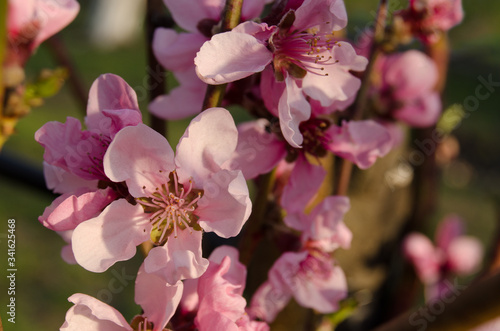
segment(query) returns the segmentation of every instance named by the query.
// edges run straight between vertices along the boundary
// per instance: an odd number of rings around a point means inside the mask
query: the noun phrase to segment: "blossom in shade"
[[[271,323],[292,297],[302,306],[314,309],[321,313],[331,313],[339,309],[338,302],[347,297],[347,284],[345,276],[341,268],[335,265],[328,253],[315,250],[307,250],[299,252],[285,252],[274,264],[268,274],[268,280],[262,284],[253,296],[249,310],[250,316],[259,318]]]
[[[112,74],[106,74],[100,76],[93,84],[90,90],[85,121],[87,129],[82,131],[80,121],[68,116],[66,123],[54,122],[49,122],[42,126],[35,134],[35,140],[45,148],[44,157],[44,174],[48,188],[62,195],[55,199],[38,219],[47,228],[64,234],[65,241],[72,242],[69,234],[81,223],[98,215],[108,205],[117,198],[129,195],[125,186],[113,182],[104,174],[103,157],[108,147],[118,131],[127,126],[133,126],[142,122],[142,116],[139,109],[135,92],[122,78]],[[68,261],[73,259],[65,247],[63,256],[71,257]]]
[[[170,120],[176,120],[195,115],[201,110],[206,88],[206,84],[199,79],[195,73],[194,60],[196,53],[204,43],[209,40],[220,20],[220,16],[225,4],[224,0],[191,0],[187,1],[163,0],[169,10],[175,22],[186,31],[180,32],[174,29],[162,28],[156,28],[152,44],[153,51],[160,64],[171,72],[179,82],[179,86],[173,89],[167,94],[159,96],[152,101],[149,106],[150,111],[158,117]],[[258,17],[266,2],[262,0],[244,1],[242,8],[241,21]]]
[[[428,299],[439,298],[448,288],[442,284],[450,274],[467,275],[475,271],[481,262],[483,251],[482,245],[476,238],[464,235],[464,227],[463,222],[457,215],[448,215],[439,225],[436,231],[435,238],[435,245],[425,236],[419,233],[411,233],[405,239],[403,245],[404,254],[414,266],[417,274],[420,279],[427,287],[427,291]]]
[[[439,94],[435,89],[438,78],[438,73],[437,68],[433,60],[423,53],[416,50],[410,50],[403,53],[381,56],[377,60],[375,66],[375,71],[379,75],[374,85],[373,94],[375,107],[382,116],[389,116],[415,127],[425,127],[430,126],[436,123],[441,113],[442,107],[441,100]]]
[[[411,0],[408,9],[397,12],[395,16],[400,16],[409,26],[412,33],[426,43],[433,43],[437,41],[440,33],[445,32],[457,25],[463,20],[464,13],[461,0]]]
[[[175,154],[165,138],[150,128],[142,124],[122,129],[114,138],[104,157],[104,172],[113,182],[125,182],[133,201],[122,199],[112,202],[100,215],[77,226],[73,234],[72,246],[77,262],[89,271],[102,272],[118,261],[129,259],[136,253],[136,246],[149,240],[155,245],[146,258],[144,264],[145,272],[158,274],[172,285],[179,280],[199,277],[207,269],[208,261],[201,256],[202,230],[213,232],[224,238],[235,236],[239,233],[251,210],[251,203],[246,182],[240,170],[227,170],[222,166],[232,154],[236,146],[237,132],[234,122],[228,111],[222,108],[212,108],[206,110],[192,120],[185,133],[178,143]]]
[[[238,252],[235,248],[227,246],[220,246],[209,256],[210,264],[207,270],[197,281],[197,293],[199,300],[196,317],[194,322],[199,331],[216,331],[220,330],[237,331],[265,331],[270,330],[266,323],[251,320],[245,310],[246,306],[246,301],[242,296],[245,285],[246,277],[246,267],[238,261]]]
[[[87,331],[110,330],[122,331],[143,330],[162,331],[174,314],[181,298],[183,290],[183,283],[179,282],[173,285],[166,284],[162,278],[151,274],[145,273],[142,266],[136,278],[135,298],[135,302],[141,306],[143,310],[143,314],[135,317],[130,324],[125,319],[116,309],[90,296],[78,293],[71,296],[68,300],[74,304],[67,312],[65,321],[59,330],[76,331]]]
[[[302,212],[290,213],[284,218],[284,222],[290,227],[301,232],[301,238],[303,246],[318,249],[325,252],[332,252],[340,247],[345,249],[349,249],[352,238],[352,234],[343,221],[344,216],[350,208],[349,198],[342,196],[328,196],[307,215]]]
[[[366,58],[357,55],[350,43],[334,40],[333,31],[341,30],[348,22],[343,0],[306,0],[297,7],[286,12],[279,24],[269,26],[265,23],[245,22],[228,32],[217,34],[202,46],[195,59],[197,74],[205,82],[211,84],[223,84],[247,77],[272,66],[276,80],[285,83],[285,88],[279,97],[278,111],[281,129],[285,138],[292,147],[301,147],[303,138],[297,126],[311,116],[311,108],[306,97],[316,100],[324,107],[330,107],[334,102],[352,100],[360,86],[360,80],[349,73],[349,71],[363,71],[367,63]]]
[[[67,0],[63,1],[53,0],[8,0],[7,5],[7,38],[8,40],[7,55],[4,63],[23,66],[31,54],[41,43],[61,30],[74,20],[79,11],[79,3],[75,0]]]

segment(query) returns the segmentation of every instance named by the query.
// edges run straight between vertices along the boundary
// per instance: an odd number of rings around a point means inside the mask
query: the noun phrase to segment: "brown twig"
[[[157,60],[153,52],[152,43],[154,32],[158,26],[156,25],[157,18],[164,10],[163,2],[160,0],[147,0],[146,20],[147,56],[148,65],[147,66],[148,70],[147,74],[148,78],[148,93],[149,101],[153,101],[158,96],[165,94],[166,87],[165,72],[164,70]],[[167,121],[156,116],[150,113],[150,126],[156,131],[164,136],[167,136]]]
[[[83,82],[83,81],[63,41],[59,35],[54,35],[53,37],[49,38],[46,42],[50,51],[57,62],[68,70],[69,74],[68,80],[69,86],[77,100],[80,105],[80,109],[83,114],[85,114],[87,105],[88,93],[88,89]]]
[[[231,30],[239,24],[241,16],[241,11],[243,0],[226,0],[224,10],[222,14],[221,27],[220,32],[225,32]],[[219,107],[222,103],[226,88],[228,84],[222,84],[218,85],[208,85],[203,104],[202,111],[209,108],[215,107]]]
[[[359,120],[363,118],[363,113],[366,109],[368,104],[368,94],[371,84],[370,79],[373,69],[375,61],[380,52],[380,44],[384,39],[387,16],[388,13],[387,0],[381,0],[379,6],[375,25],[374,36],[367,67],[366,68],[362,76],[362,83],[352,109],[351,120]],[[334,195],[346,195],[349,186],[353,165],[351,161],[345,159],[341,159],[337,178],[337,184],[334,191]]]
[[[424,326],[426,331],[466,331],[500,316],[500,300],[498,294],[500,291],[500,273],[497,274],[473,285],[461,292],[460,288],[455,288],[447,297],[437,301],[432,301],[416,311],[405,313],[377,328],[373,331],[413,331]]]

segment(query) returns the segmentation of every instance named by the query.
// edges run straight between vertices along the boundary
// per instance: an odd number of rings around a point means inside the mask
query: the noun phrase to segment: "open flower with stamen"
[[[142,265],[135,281],[135,302],[142,307],[143,314],[135,316],[129,324],[121,314],[114,308],[90,296],[81,293],[73,294],[68,300],[74,304],[67,312],[64,324],[61,326],[60,330],[69,331],[96,331],[100,330],[127,331],[162,331],[174,314],[182,296],[183,290],[183,283],[180,281],[173,285],[166,284],[164,280],[160,277],[146,273]]]
[[[245,22],[228,32],[215,35],[202,46],[195,59],[197,73],[202,80],[210,84],[221,84],[231,82],[249,76],[254,73],[263,71],[269,64],[273,67],[276,81],[285,81],[286,87],[280,94],[278,108],[281,129],[286,140],[294,147],[301,147],[303,138],[297,126],[311,116],[311,107],[307,101],[307,97],[319,101],[323,107],[330,107],[336,102],[348,100],[352,101],[360,86],[360,80],[348,72],[364,70],[367,64],[366,58],[357,55],[352,46],[348,42],[336,41],[333,37],[333,32],[340,30],[346,26],[347,18],[343,0],[305,0],[298,8],[289,10],[283,17],[278,25],[269,26],[265,23]],[[275,93],[270,90],[265,93]]]
[[[234,122],[228,111],[222,108],[210,108],[192,120],[174,152],[165,138],[147,126],[142,124],[121,130],[110,145],[104,159],[104,172],[114,182],[125,182],[133,199],[132,203],[124,199],[114,201],[97,217],[81,224],[74,230],[72,245],[77,262],[89,271],[102,272],[118,261],[130,259],[135,253],[137,245],[149,240],[155,245],[144,261],[145,272],[158,274],[171,284],[183,279],[197,278],[207,269],[208,261],[201,256],[202,231],[211,231],[224,238],[237,236],[250,213],[251,204],[246,183],[241,171],[225,169],[223,165],[236,149],[237,131]]]

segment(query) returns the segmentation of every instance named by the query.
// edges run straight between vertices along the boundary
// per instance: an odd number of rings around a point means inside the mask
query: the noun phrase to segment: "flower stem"
[[[241,16],[241,11],[243,0],[226,0],[225,6],[222,14],[221,27],[219,32],[226,32],[231,30],[239,24]],[[208,85],[207,91],[204,100],[203,104],[202,111],[209,108],[221,106],[224,96],[227,84],[223,84],[219,85]]]
[[[377,14],[373,40],[369,58],[368,64],[363,74],[361,86],[353,106],[351,120],[361,120],[363,116],[363,112],[367,108],[368,100],[368,94],[370,86],[370,79],[373,69],[375,61],[381,51],[380,46],[384,39],[387,16],[388,13],[387,0],[381,0],[379,6]],[[339,168],[337,184],[334,191],[335,195],[346,195],[349,185],[353,166],[352,162],[345,159],[341,159]]]
[[[461,286],[457,286],[450,292],[454,295],[445,301],[440,300],[436,301],[432,301],[424,307],[420,307],[416,312],[407,312],[379,327],[374,331],[406,331],[415,330],[415,325],[420,325],[419,321],[426,321],[426,331],[466,331],[493,319],[498,317],[498,311],[500,311],[500,300],[498,300],[498,293],[500,293],[500,273],[496,273],[495,275],[482,281],[472,285],[464,290]],[[446,308],[439,314],[434,314],[428,315],[427,313],[435,311],[435,302],[441,302]],[[426,312],[423,316],[420,312]],[[425,319],[425,316],[429,316],[429,319]]]
[[[256,197],[252,208],[252,212],[242,232],[242,238],[239,246],[240,256],[240,262],[248,266],[259,243],[262,238],[261,232],[269,202],[269,194],[274,184],[275,176],[275,169],[267,174],[260,176],[257,183],[258,189],[257,187]]]
[[[165,71],[158,62],[153,52],[152,43],[154,32],[158,26],[156,25],[157,20],[156,18],[162,13],[164,8],[162,0],[147,0],[146,20],[147,48],[148,73],[147,71],[148,83],[149,101],[151,102],[157,97],[165,93],[166,88]],[[160,118],[150,113],[150,126],[156,131],[166,137],[167,133],[167,121]]]

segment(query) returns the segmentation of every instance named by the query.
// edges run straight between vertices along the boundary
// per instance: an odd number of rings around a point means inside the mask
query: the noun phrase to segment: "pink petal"
[[[279,101],[278,109],[279,113],[280,126],[284,137],[291,146],[296,148],[300,148],[303,141],[303,137],[299,129],[299,124],[304,121],[310,118],[311,114],[311,107],[301,89],[293,78],[287,76],[285,80],[286,88]]]
[[[224,276],[229,270],[231,263],[230,257],[225,257],[220,264],[211,264],[203,276],[199,278],[198,289],[200,300],[198,312],[194,322],[200,331],[233,330],[239,330],[235,322],[245,314],[246,300],[238,293],[241,293],[240,286],[232,284],[226,280]]]
[[[194,67],[194,59],[197,53],[203,44],[209,39],[199,33],[179,33],[172,29],[161,28],[157,28],[154,33],[152,45],[153,51],[156,57],[163,67],[171,71],[183,71]]]
[[[149,239],[151,229],[151,225],[141,205],[131,205],[124,198],[113,202],[97,217],[84,222],[77,226],[73,233],[72,240],[72,246],[77,262],[86,269],[93,272],[103,272],[116,262],[127,260],[134,256],[136,252],[136,246]]]
[[[446,251],[452,242],[452,241],[461,236],[465,233],[465,227],[464,222],[461,217],[455,214],[449,214],[439,223],[435,233],[435,240],[437,247],[441,248],[442,250]]]
[[[448,247],[447,253],[448,257],[448,265],[451,270],[459,275],[467,275],[472,273],[478,269],[483,257],[483,246],[479,240],[473,237],[467,236],[462,236],[453,240]]]
[[[207,87],[207,85],[198,78],[193,68],[180,72],[176,72],[174,75],[179,82],[179,86],[169,91],[169,94],[159,96],[152,101],[149,105],[149,109],[151,113],[161,118],[169,120],[179,120],[191,116],[197,115],[201,110],[203,106],[203,102]]]
[[[437,68],[432,59],[420,51],[414,50],[410,50],[403,53],[392,55],[386,59],[385,72],[385,82],[395,89],[394,94],[397,99],[406,100],[429,94],[434,87],[438,79],[438,73]]]
[[[115,132],[119,131],[120,127],[113,127],[110,119],[102,115],[102,110],[115,110],[126,109],[135,111],[139,114],[135,115],[140,118],[140,114],[136,92],[120,77],[113,74],[103,74],[96,79],[92,85],[89,92],[89,97],[87,107],[87,116],[85,122],[88,128],[99,134],[106,133],[109,131]]]
[[[6,17],[7,21],[7,30],[9,37],[16,37],[25,24],[32,24],[31,21],[34,17],[37,1],[35,0],[11,0],[7,2],[7,13]]]
[[[252,1],[244,1],[242,6],[241,15],[242,16],[241,21],[245,21],[250,20],[256,18],[258,18],[263,10],[266,2],[266,0],[254,0]]]
[[[321,313],[327,314],[337,311],[339,308],[339,302],[347,297],[347,283],[345,275],[340,267],[329,264],[326,261],[319,267],[327,270],[321,270],[327,274],[321,274],[311,279],[309,278],[300,278],[294,291],[293,295],[296,301],[302,306],[312,308]],[[314,273],[315,269],[309,272]]]
[[[178,168],[178,174],[181,182],[187,182],[191,176],[196,184],[199,188],[203,185],[203,181],[219,170],[222,164],[230,158],[236,147],[238,136],[237,130],[232,117],[228,111],[222,108],[211,108],[204,111],[192,120],[184,134],[180,139],[176,149],[176,153],[175,162]]]
[[[109,118],[111,120],[109,130],[109,135],[112,140],[118,132],[123,128],[129,126],[134,126],[142,122],[142,116],[139,110],[133,109],[121,109],[117,110],[103,110],[102,113],[105,118]]]
[[[73,331],[90,330],[123,331],[131,331],[133,330],[121,314],[114,308],[94,298],[84,294],[77,293],[68,298],[67,300],[75,304],[67,312],[65,321],[59,330]]]
[[[84,154],[76,152],[76,146],[77,146],[88,137],[81,131],[81,122],[75,118],[68,117],[66,123],[55,122],[55,121],[45,123],[42,127],[35,132],[35,140],[45,148],[44,155],[44,160],[48,163],[73,173],[80,174],[76,171],[71,171],[80,166],[84,161]]]
[[[185,0],[181,1],[175,0],[163,0],[175,21],[178,25],[189,32],[193,32],[197,31],[197,26],[200,21],[204,19],[212,19],[216,21],[220,21],[220,14],[222,11],[225,2],[222,0]]]
[[[182,314],[186,314],[190,312],[196,312],[198,308],[199,301],[199,297],[197,291],[198,283],[198,279],[187,279],[183,281],[184,287],[180,304],[180,309]]]
[[[243,291],[245,286],[247,273],[246,267],[239,260],[239,251],[235,248],[227,245],[223,245],[218,247],[210,254],[209,259],[210,263],[217,264],[221,265],[223,261],[228,256],[231,262],[229,268],[223,277],[232,284],[241,287],[235,289],[235,294],[243,295]]]
[[[55,231],[62,231],[73,230],[82,222],[95,217],[108,205],[117,198],[117,194],[110,188],[102,190],[88,191],[85,189],[75,192],[75,195],[65,194],[55,199],[51,205],[45,209],[43,215],[39,217],[39,221],[46,227]]]
[[[34,18],[40,20],[41,27],[39,32],[36,36],[31,49],[38,47],[41,43],[61,30],[72,22],[78,14],[80,7],[78,2],[74,0],[59,1],[57,0],[40,0],[36,2],[36,12]]]
[[[148,321],[153,323],[156,330],[163,330],[176,311],[183,293],[183,283],[180,281],[173,285],[166,284],[164,279],[156,275],[147,273],[144,270],[144,265],[141,265],[135,283],[135,302],[141,306],[144,312],[143,314],[147,319]]]
[[[45,181],[48,189],[60,194],[73,192],[78,189],[82,188],[86,188],[90,190],[96,190],[97,188],[98,180],[86,180],[67,171],[59,167],[50,164],[45,161],[43,163],[43,169]]]
[[[344,216],[350,208],[349,198],[342,196],[328,196],[320,204],[316,206],[306,218],[303,218],[307,227],[303,235],[303,239],[308,240],[316,241],[320,242],[319,248],[323,251],[330,252],[339,247],[349,249],[352,238],[352,232],[344,225],[343,220]]]
[[[281,204],[288,214],[298,213],[302,213],[307,205],[317,192],[325,177],[326,171],[320,166],[311,165],[304,156],[300,156],[296,162],[291,174],[288,184],[285,187],[281,199]],[[293,227],[295,225],[289,225]]]
[[[104,158],[103,164],[106,175],[114,182],[119,182],[126,181],[130,194],[135,197],[141,197],[148,196],[152,192],[160,185],[168,183],[168,179],[169,173],[175,169],[174,160],[174,152],[166,139],[161,135],[142,123],[135,126],[126,127],[119,132],[109,146]]]
[[[159,246],[152,249],[146,258],[144,263],[145,271],[148,273],[154,274],[164,279],[168,284],[175,285],[179,280],[188,279],[192,279],[200,277],[205,271],[208,266],[208,261],[202,257],[201,243],[202,235],[202,231],[192,231],[191,229],[177,230],[177,238],[173,234],[168,238],[167,243],[163,246]]]
[[[262,73],[261,75],[260,90],[264,104],[269,112],[275,116],[279,118],[279,104],[281,96],[285,93],[286,86],[285,82],[280,82],[276,80],[272,67],[267,67]]]
[[[406,104],[401,108],[396,110],[393,114],[394,118],[404,122],[414,127],[428,127],[436,124],[441,114],[442,108],[442,102],[439,93],[430,90],[429,93],[413,100],[407,100]]]
[[[214,35],[211,40],[204,43],[194,60],[198,76],[206,83],[217,85],[232,82],[249,76],[254,73],[262,71],[272,60],[272,54],[265,45],[260,42],[254,37],[250,35],[231,31]]]
[[[352,103],[360,87],[361,83],[360,79],[352,75],[349,71],[364,71],[368,61],[365,57],[356,55],[354,48],[348,43],[344,42],[338,42],[330,52],[325,52],[324,57],[332,56],[336,62],[330,64],[322,65],[322,75],[307,74],[303,80],[303,86],[304,92],[313,99],[319,101],[324,108],[330,106],[334,103],[337,103],[339,108],[344,108]]]
[[[332,127],[332,140],[329,146],[330,150],[337,155],[353,162],[361,169],[367,169],[375,162],[377,158],[385,156],[390,150],[393,145],[391,136],[387,130],[381,125],[371,120],[357,121],[343,122],[341,128]]]
[[[258,318],[270,323],[274,321],[277,315],[285,308],[292,296],[291,292],[288,288],[274,287],[269,281],[265,281],[258,289],[253,296],[248,311],[251,317]]]
[[[194,213],[195,215],[199,216],[198,224],[207,232],[215,232],[218,236],[226,238],[236,236],[239,232],[251,213],[251,201],[249,197],[248,188],[245,179],[240,171],[235,171],[221,170],[205,181],[203,186],[204,194],[202,198],[198,201],[198,206]]]
[[[431,241],[423,235],[418,233],[410,233],[405,239],[403,243],[403,250],[405,255],[414,266],[418,275],[422,282],[429,284],[435,283],[439,278],[440,274],[440,270],[439,270],[443,256],[434,247]]]
[[[239,134],[237,147],[227,168],[235,170],[240,169],[247,180],[269,172],[276,166],[278,162],[286,156],[286,150],[285,143],[277,138],[275,134],[270,133],[265,129],[270,123],[265,119],[260,119],[255,121],[245,123],[238,125],[238,130]]]
[[[347,14],[343,0],[305,0],[301,6],[296,9],[295,14],[296,18],[293,24],[293,27],[298,30],[304,30],[312,27],[319,26],[319,32],[326,32],[337,31],[346,27],[347,23]]]
[[[331,313],[339,309],[338,302],[347,296],[347,283],[344,275],[342,271],[338,266],[334,266],[331,259],[328,254],[320,255],[311,255],[307,252],[286,252],[277,260],[269,272],[269,280],[274,287],[288,287],[296,301],[302,306],[315,309],[322,313]]]

